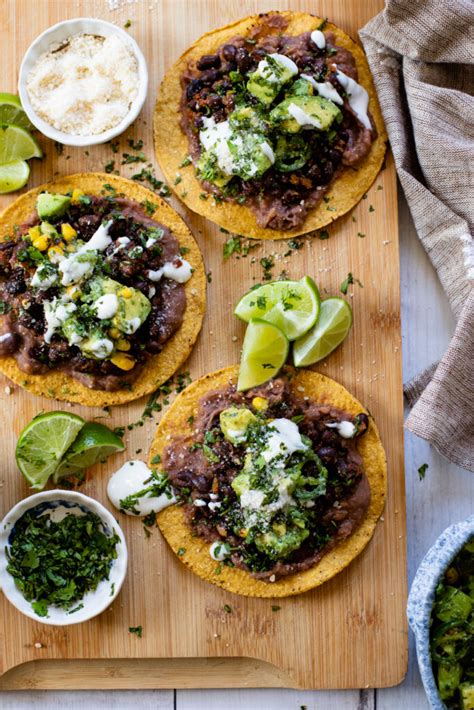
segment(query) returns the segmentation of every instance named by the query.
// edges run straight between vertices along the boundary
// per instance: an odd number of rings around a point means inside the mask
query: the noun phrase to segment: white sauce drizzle
[[[282,454],[288,456],[297,451],[305,451],[308,447],[303,441],[296,423],[286,418],[272,420],[269,425],[271,428],[277,430],[271,432],[265,448],[262,452],[262,456],[267,463]]]
[[[295,104],[291,102],[288,108],[288,112],[297,122],[301,126],[311,126],[321,130],[322,127],[321,123],[314,117],[309,115],[302,109]]]
[[[218,541],[211,544],[209,549],[209,553],[212,559],[219,562],[223,561],[230,556],[231,552],[228,544],[224,542],[218,542]]]
[[[348,102],[360,122],[363,126],[369,130],[372,130],[372,126],[367,112],[368,110],[369,96],[367,91],[353,79],[337,69],[336,74],[338,80],[345,90],[348,96]]]
[[[356,426],[351,422],[345,420],[338,422],[326,423],[326,427],[336,429],[342,438],[352,438],[356,435],[357,430]]]
[[[10,332],[8,332],[1,335],[0,336],[0,343],[2,343],[9,339],[9,338],[13,336],[14,335]]]
[[[110,501],[116,508],[120,510],[120,501],[131,495],[135,494],[149,485],[147,482],[151,475],[151,471],[143,461],[137,460],[127,462],[110,477],[107,487],[107,494]],[[139,516],[146,516],[153,512],[157,513],[177,501],[173,496],[170,498],[164,493],[159,496],[145,496],[137,500],[134,508],[139,511]],[[129,515],[135,515],[130,509],[124,511]]]
[[[192,277],[192,267],[186,260],[176,257],[173,261],[167,262],[159,270],[148,270],[147,275],[148,279],[154,282],[160,281],[162,277],[168,278],[180,283],[185,283]]]
[[[113,293],[106,293],[97,299],[94,304],[97,313],[97,317],[102,320],[112,318],[116,313],[118,309],[119,303],[117,295]]]
[[[326,39],[324,33],[320,30],[315,30],[310,35],[311,39],[316,46],[320,49],[324,49],[326,46]]]
[[[323,82],[316,82],[314,78],[309,75],[301,74],[301,78],[307,80],[317,91],[319,95],[326,99],[331,101],[336,104],[343,105],[343,100],[333,85],[329,81]]]

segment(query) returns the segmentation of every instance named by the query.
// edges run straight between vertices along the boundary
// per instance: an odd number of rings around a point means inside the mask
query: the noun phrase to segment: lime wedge
[[[237,389],[243,391],[262,384],[276,375],[285,362],[288,354],[289,344],[288,339],[278,327],[260,319],[254,319],[249,322],[244,339]]]
[[[13,94],[7,93],[0,93],[0,125],[16,125],[26,129],[31,129],[32,127],[28,118],[22,107],[19,97]]]
[[[257,318],[278,326],[289,340],[294,340],[302,336],[313,326],[317,319],[319,311],[320,296],[316,285],[310,277],[306,276],[298,281],[283,280],[262,285],[243,296],[237,305],[234,312],[237,317],[246,322]]]
[[[11,125],[5,128],[0,128],[0,164],[8,163],[13,161],[22,160],[27,160],[34,157],[38,158],[42,158],[42,150],[35,138],[25,129],[19,126]]]
[[[0,195],[18,190],[24,186],[28,180],[30,173],[28,163],[22,160],[14,161],[0,166]]]
[[[314,364],[329,355],[346,337],[352,325],[352,309],[348,302],[342,299],[336,297],[323,300],[320,305],[320,314],[315,326],[301,338],[294,343],[293,356],[295,366],[299,367]]]
[[[55,471],[64,454],[75,439],[85,423],[81,417],[70,413],[58,411],[41,414],[34,418],[21,433],[17,443],[15,454],[17,465],[33,489],[42,490],[50,477]]]
[[[59,466],[55,472],[53,479],[55,483],[63,477],[77,473],[93,465],[99,461],[102,461],[112,454],[124,450],[125,446],[120,438],[104,425],[91,422],[84,425],[76,438],[65,454]]]

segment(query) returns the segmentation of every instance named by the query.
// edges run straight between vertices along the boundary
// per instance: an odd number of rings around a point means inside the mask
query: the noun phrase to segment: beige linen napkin
[[[406,386],[405,393],[413,408],[406,422],[407,428],[427,440],[443,455],[460,466],[474,472],[474,297],[472,291],[474,264],[472,232],[474,221],[474,71],[474,2],[466,0],[387,0],[386,8],[363,28],[360,34],[374,78],[400,181],[405,193],[419,237],[436,270],[458,322],[447,352],[439,364],[431,367]]]

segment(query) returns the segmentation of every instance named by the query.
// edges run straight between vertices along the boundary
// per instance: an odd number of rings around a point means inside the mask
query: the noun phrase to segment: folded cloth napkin
[[[457,320],[457,326],[447,352],[439,364],[428,369],[405,387],[405,394],[413,407],[406,422],[407,428],[427,440],[444,456],[464,468],[474,471],[474,297],[472,291],[474,276],[474,258],[472,232],[474,221],[474,70],[474,3],[470,0],[387,0],[385,9],[365,26],[360,34],[374,78],[398,173],[419,237],[437,272]]]

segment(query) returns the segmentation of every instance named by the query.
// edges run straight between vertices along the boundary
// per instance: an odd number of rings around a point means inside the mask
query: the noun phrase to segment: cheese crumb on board
[[[43,120],[58,130],[72,135],[95,135],[103,133],[119,124],[126,116],[138,92],[139,74],[137,60],[133,52],[122,39],[115,35],[106,37],[84,34],[79,34],[71,37],[58,47],[54,47],[40,56],[27,78],[27,90],[33,108]]]

